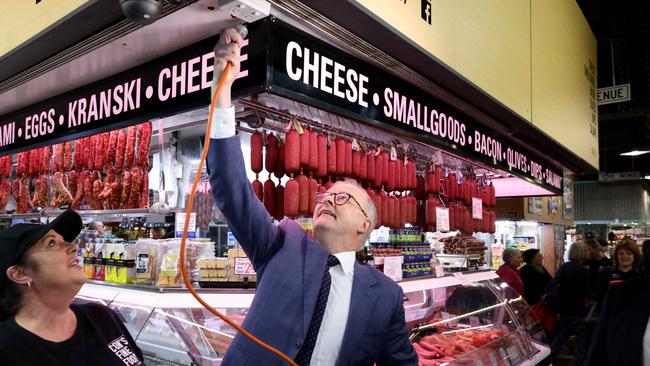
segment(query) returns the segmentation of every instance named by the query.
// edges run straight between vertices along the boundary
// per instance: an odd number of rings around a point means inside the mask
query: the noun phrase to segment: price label
[[[482,214],[483,210],[482,205],[482,199],[480,198],[473,197],[472,200],[472,218],[475,219],[481,220],[482,218]]]
[[[235,260],[235,274],[237,275],[248,276],[252,276],[256,274],[254,270],[251,262],[249,258],[240,257],[236,257]]]
[[[479,327],[480,325],[480,319],[476,316],[470,316],[469,318],[470,326],[474,328],[475,327]]]
[[[175,230],[177,238],[181,238],[183,234],[184,227],[186,220],[186,213],[176,213],[175,219],[176,219]],[[187,238],[196,238],[196,213],[192,212],[190,216],[189,221],[187,236]]]
[[[450,230],[449,219],[449,209],[444,207],[436,207],[436,231],[443,232],[447,232]]]
[[[403,256],[390,256],[388,257],[384,257],[384,265],[383,269],[386,276],[394,280],[394,281],[398,281],[402,280],[403,273],[402,268]]]
[[[437,278],[442,277],[445,275],[444,271],[444,267],[441,265],[437,265],[433,268],[435,268],[435,274]]]
[[[230,247],[234,247],[235,245],[235,238],[232,232],[230,231],[228,231],[227,236],[227,245]]]

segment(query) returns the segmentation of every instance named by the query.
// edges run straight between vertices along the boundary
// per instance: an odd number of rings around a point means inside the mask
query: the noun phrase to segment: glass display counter
[[[421,365],[530,365],[545,362],[550,352],[541,326],[533,317],[530,309],[523,299],[519,296],[492,271],[456,273],[440,278],[421,278],[399,282],[405,293],[404,305],[407,325],[411,332],[411,339],[419,355]],[[181,289],[147,289],[92,283],[87,283],[76,298],[78,302],[94,301],[105,304],[117,312],[144,353],[147,365],[219,365],[235,334],[233,329],[198,304],[188,291]],[[238,323],[243,322],[254,295],[254,289],[200,289],[199,292],[206,301]]]

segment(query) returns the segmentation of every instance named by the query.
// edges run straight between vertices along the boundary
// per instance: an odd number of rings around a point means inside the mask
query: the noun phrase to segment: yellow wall
[[[410,42],[450,68],[521,117],[530,122],[593,166],[598,166],[597,110],[594,115],[595,134],[591,134],[592,112],[590,101],[592,95],[583,68],[591,59],[595,73],[596,51],[596,40],[575,1],[552,0],[431,0],[431,26],[421,18],[421,1],[379,0],[350,0]]]
[[[575,2],[562,0],[532,0],[532,102],[532,123],[537,127],[595,167],[598,167],[598,115],[596,101],[596,42],[590,28]]]
[[[42,0],[38,3],[33,0],[1,0],[0,5],[0,56],[3,56],[39,33],[45,30],[49,27],[87,2],[87,0]]]

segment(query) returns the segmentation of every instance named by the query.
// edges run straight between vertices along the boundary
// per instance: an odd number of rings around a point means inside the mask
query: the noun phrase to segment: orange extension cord
[[[204,300],[200,296],[195,290],[192,285],[185,266],[185,252],[187,236],[189,224],[189,219],[186,219],[184,224],[180,250],[180,268],[184,284],[197,301],[213,314],[221,319],[256,344],[281,358],[288,364],[292,366],[298,366],[295,362],[283,353],[269,345],[261,341],[212,307]],[[230,73],[232,65],[228,63],[223,72],[217,87],[212,97],[209,112],[209,117],[207,123],[204,145],[198,167],[198,171],[192,185],[186,211],[186,217],[189,218],[192,212],[192,207],[197,189],[200,179],[202,169],[206,159],[210,141],[210,133],[214,110],[218,96],[222,89],[224,81],[224,76]]]

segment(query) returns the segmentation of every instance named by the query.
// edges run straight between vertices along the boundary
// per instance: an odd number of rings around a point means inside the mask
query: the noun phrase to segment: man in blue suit
[[[258,284],[255,297],[242,327],[295,360],[300,365],[418,365],[418,358],[409,341],[404,317],[403,292],[397,284],[372,267],[355,261],[355,252],[361,248],[376,221],[376,211],[365,190],[353,183],[337,182],[328,192],[317,197],[317,205],[313,216],[314,230],[317,240],[311,240],[294,220],[285,219],[277,226],[254,194],[246,175],[239,137],[235,133],[234,108],[231,104],[230,93],[231,86],[239,72],[239,57],[242,39],[236,31],[229,29],[223,32],[215,49],[215,80],[219,80],[227,62],[233,64],[216,107],[207,162],[212,188],[217,205],[227,218],[231,229],[249,257],[257,273]],[[225,356],[223,365],[283,365],[281,360],[238,333]]]

